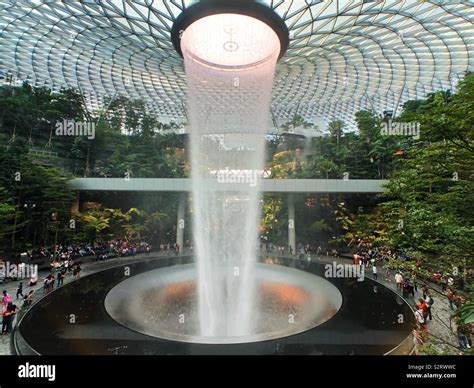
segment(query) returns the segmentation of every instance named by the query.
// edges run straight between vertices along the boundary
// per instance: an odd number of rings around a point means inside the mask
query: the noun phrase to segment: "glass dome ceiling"
[[[277,123],[282,124],[298,113],[310,121],[319,118],[330,121],[339,117],[351,124],[357,111],[363,109],[400,111],[403,101],[422,97],[434,90],[454,87],[467,71],[474,71],[474,1],[425,1],[395,0],[379,1],[335,0],[267,0],[262,2],[275,11],[286,23],[290,31],[290,46],[278,65],[273,89],[272,112]],[[104,96],[124,95],[145,100],[150,109],[163,118],[181,120],[186,118],[186,90],[182,59],[173,47],[170,35],[173,22],[183,10],[196,2],[187,0],[144,0],[91,0],[58,2],[33,0],[15,1],[0,0],[0,73],[4,79],[10,76],[41,86],[78,88],[83,92],[91,106],[98,106]]]

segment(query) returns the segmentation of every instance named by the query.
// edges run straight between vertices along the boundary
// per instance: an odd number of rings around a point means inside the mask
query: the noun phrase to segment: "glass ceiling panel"
[[[407,99],[421,98],[441,86],[452,87],[465,72],[474,70],[474,1],[440,1],[392,0],[367,2],[356,0],[261,0],[283,18],[290,29],[290,47],[278,64],[273,91],[272,111],[278,123],[283,123],[298,113],[310,120],[320,116],[327,121],[339,118],[353,125],[355,112],[361,109],[398,110]],[[80,3],[31,0],[18,1],[0,0],[0,72],[31,80],[37,84],[81,88],[94,110],[106,96],[123,93],[132,98],[144,98],[150,110],[160,115],[180,120],[186,117],[185,104],[186,87],[182,60],[172,47],[169,28],[185,7],[192,5],[197,0],[87,0]]]

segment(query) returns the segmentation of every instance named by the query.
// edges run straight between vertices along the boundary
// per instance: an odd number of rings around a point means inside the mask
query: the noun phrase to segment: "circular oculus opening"
[[[265,60],[276,52],[278,59],[283,56],[289,46],[289,31],[283,19],[268,6],[256,1],[242,0],[201,0],[185,8],[175,20],[171,30],[171,38],[173,45],[180,56],[183,56],[184,44],[190,54],[203,61],[222,66],[246,66]],[[187,40],[183,45],[183,38]]]
[[[204,17],[194,22],[181,34],[181,49],[183,54],[208,65],[226,68],[238,68],[254,66],[273,59],[276,63],[281,47],[279,37],[269,25],[255,18],[246,15],[230,13],[223,13]]]

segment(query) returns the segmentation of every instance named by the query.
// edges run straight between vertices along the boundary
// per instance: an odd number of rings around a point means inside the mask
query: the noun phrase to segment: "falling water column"
[[[188,93],[188,106],[190,121],[190,131],[194,233],[198,272],[199,319],[201,335],[211,337],[231,337],[252,334],[255,315],[255,280],[253,276],[257,249],[257,225],[260,217],[258,172],[264,169],[265,143],[264,138],[267,128],[271,91],[275,66],[280,50],[280,42],[275,32],[266,24],[257,19],[244,15],[227,13],[207,16],[194,22],[182,33],[181,44],[185,65]]]

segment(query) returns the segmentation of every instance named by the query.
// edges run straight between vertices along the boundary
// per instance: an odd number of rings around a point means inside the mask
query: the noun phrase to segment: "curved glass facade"
[[[466,72],[474,70],[474,1],[412,1],[408,0],[366,1],[267,0],[263,2],[284,20],[290,31],[290,46],[277,66],[272,97],[272,112],[276,122],[281,125],[297,113],[311,121],[318,117],[328,121],[339,118],[352,124],[355,111],[367,109],[400,111],[403,101],[422,97],[434,90],[454,87]],[[0,71],[4,79],[28,80],[37,85],[46,85],[53,88],[72,87],[80,89],[93,107],[100,103],[103,96],[124,95],[145,100],[152,111],[163,117],[177,120],[186,118],[186,84],[182,59],[173,48],[170,35],[174,20],[195,1],[177,0],[118,1],[90,0],[79,2],[61,2],[29,0],[15,1],[0,0]]]

